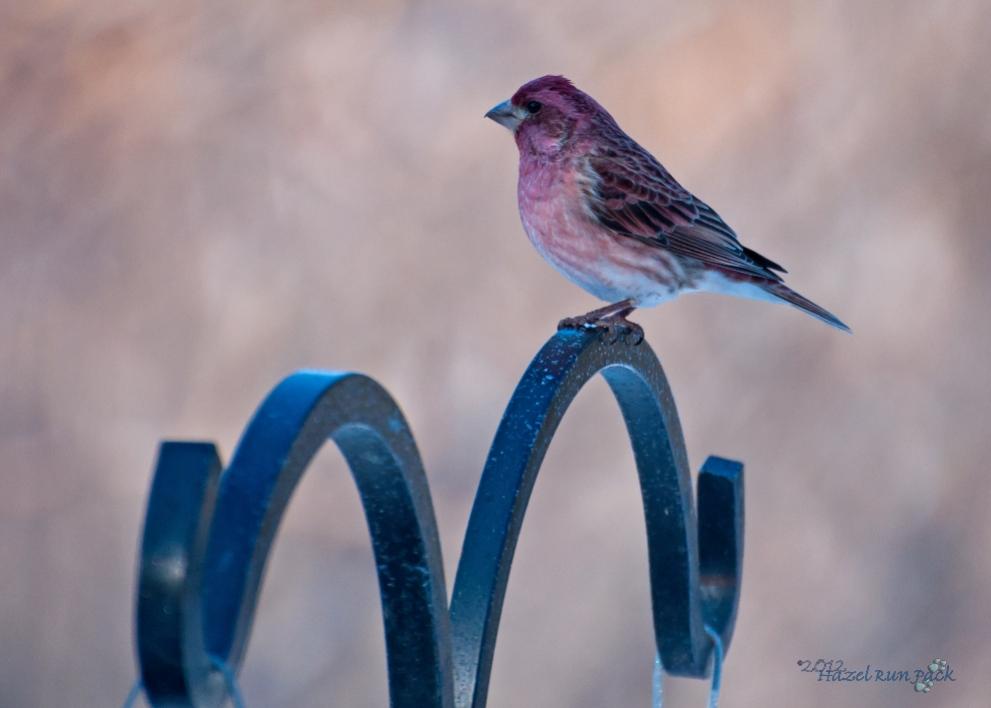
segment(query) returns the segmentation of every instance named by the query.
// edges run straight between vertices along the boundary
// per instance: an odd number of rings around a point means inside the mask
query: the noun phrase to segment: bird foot
[[[619,315],[604,317],[596,316],[590,314],[562,319],[558,324],[558,330],[566,329],[585,330],[595,330],[601,332],[603,340],[608,344],[613,344],[622,339],[634,345],[639,345],[644,339],[644,332],[641,326],[628,320],[624,317]]]

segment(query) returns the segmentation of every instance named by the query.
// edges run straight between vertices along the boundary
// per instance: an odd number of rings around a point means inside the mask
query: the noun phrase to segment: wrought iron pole
[[[709,670],[714,632],[728,649],[735,620],[742,563],[743,505],[742,464],[711,456],[698,477],[697,522],[684,443],[673,398],[657,358],[648,345],[606,344],[594,333],[563,331],[551,338],[531,363],[508,405],[487,459],[469,521],[448,615],[438,534],[425,474],[412,434],[396,403],[379,384],[357,373],[302,372],[289,376],[268,395],[249,424],[225,472],[211,443],[167,442],[162,445],[150,495],[141,551],[136,625],[138,656],[145,693],[154,706],[217,706],[224,702],[243,660],[269,552],[292,493],[313,456],[328,438],[342,450],[360,492],[375,554],[385,627],[391,705],[397,708],[483,708],[511,563],[531,492],[548,445],[574,396],[593,375],[602,372],[620,405],[634,451],[645,513],[655,637],[664,671],[703,678]]]
[[[667,673],[704,678],[712,645],[705,632],[706,623],[717,630],[728,647],[734,624],[742,559],[743,493],[742,464],[710,456],[699,477],[699,514],[701,526],[696,525],[687,455],[673,397],[657,357],[645,342],[637,346],[604,343],[597,334],[562,330],[543,347],[529,366],[507,406],[487,459],[468,524],[453,591],[451,609],[456,700],[458,707],[484,708],[498,627],[512,560],[533,486],[548,446],[568,406],[587,381],[601,371],[620,405],[635,456],[645,514],[655,635],[663,666]]]

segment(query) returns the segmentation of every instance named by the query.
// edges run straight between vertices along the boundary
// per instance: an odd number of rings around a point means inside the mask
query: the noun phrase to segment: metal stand
[[[601,371],[620,405],[634,451],[645,513],[655,636],[661,664],[668,674],[707,677],[715,644],[706,631],[715,632],[721,652],[728,649],[735,621],[742,561],[743,507],[742,464],[709,457],[698,476],[698,524],[696,519],[684,442],[673,398],[657,358],[648,345],[604,344],[594,332],[560,331],[546,343],[526,371],[507,407],[486,462],[470,518],[448,613],[438,534],[426,478],[412,434],[395,401],[373,380],[355,373],[301,372],[287,377],[269,394],[252,419],[225,471],[212,442],[163,442],[148,503],[141,551],[137,605],[137,650],[143,689],[152,705],[220,706],[236,692],[235,678],[243,660],[269,551],[292,493],[314,455],[329,437],[345,455],[361,497],[375,555],[385,625],[390,701],[394,708],[484,708],[499,622],[513,556],[527,506],[544,454],[569,403],[592,376]]]

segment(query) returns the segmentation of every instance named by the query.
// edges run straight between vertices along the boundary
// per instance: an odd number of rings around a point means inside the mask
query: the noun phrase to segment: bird
[[[609,305],[578,316],[561,319],[558,329],[601,329],[610,342],[631,337],[638,345],[643,339],[643,328],[627,319],[635,309],[655,306],[688,292],[712,292],[789,304],[842,331],[851,331],[838,317],[785,285],[781,274],[788,272],[776,262],[741,244],[735,231],[711,207],[682,186],[655,157],[624,132],[607,110],[563,75],[545,75],[523,84],[510,98],[493,107],[484,116],[512,131],[519,152],[518,205],[523,228],[536,250],[566,278]]]

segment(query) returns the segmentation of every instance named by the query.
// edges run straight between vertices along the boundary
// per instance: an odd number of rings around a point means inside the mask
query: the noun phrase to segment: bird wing
[[[619,235],[668,250],[679,255],[699,260],[706,266],[744,275],[781,281],[774,270],[785,272],[781,266],[740,244],[735,233],[714,210],[682,187],[655,158],[630,140],[629,143],[586,156],[585,173],[587,179],[582,181],[583,194],[589,212],[599,224]]]

